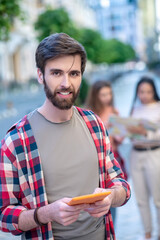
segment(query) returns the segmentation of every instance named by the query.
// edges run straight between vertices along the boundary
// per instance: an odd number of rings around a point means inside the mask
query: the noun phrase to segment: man
[[[1,143],[0,166],[1,173],[0,218],[0,227],[2,231],[10,232],[15,235],[22,235],[22,239],[42,239],[89,240],[115,239],[115,236],[110,211],[110,207],[116,207],[125,203],[130,198],[130,189],[128,184],[125,180],[119,165],[110,150],[109,138],[105,134],[105,130],[101,120],[90,111],[84,110],[73,106],[80,89],[82,75],[84,71],[86,62],[86,54],[82,45],[64,33],[54,34],[44,39],[39,45],[36,52],[36,59],[38,78],[39,83],[44,85],[44,89],[46,94],[46,99],[43,105],[31,113],[26,116],[12,127]],[[102,200],[92,204],[83,204],[72,206],[67,205],[71,198],[76,196],[98,192],[108,191],[111,190],[111,194]]]

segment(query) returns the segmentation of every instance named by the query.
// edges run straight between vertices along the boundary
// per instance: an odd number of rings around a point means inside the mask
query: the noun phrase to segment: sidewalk
[[[117,215],[115,227],[116,235],[116,239],[119,240],[136,240],[141,236],[143,236],[143,228],[139,212],[134,193],[131,179],[129,179],[129,182],[131,185],[132,194],[131,198],[126,205],[119,208],[117,208]],[[158,226],[156,218],[156,213],[155,208],[152,201],[151,202],[151,208],[153,227],[153,239],[156,240],[157,240],[158,228]]]

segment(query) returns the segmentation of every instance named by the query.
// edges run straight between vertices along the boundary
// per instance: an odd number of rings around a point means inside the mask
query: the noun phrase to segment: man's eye
[[[73,72],[72,71],[71,76],[75,77],[80,75],[81,74],[77,72]]]
[[[52,73],[54,74],[52,75],[56,76],[60,76],[62,74],[60,72],[56,71]]]

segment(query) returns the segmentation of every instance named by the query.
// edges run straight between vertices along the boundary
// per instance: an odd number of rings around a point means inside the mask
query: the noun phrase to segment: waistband
[[[142,151],[155,150],[159,148],[160,148],[160,146],[155,146],[151,147],[143,147],[145,148],[137,147],[133,147],[134,150],[138,151]]]

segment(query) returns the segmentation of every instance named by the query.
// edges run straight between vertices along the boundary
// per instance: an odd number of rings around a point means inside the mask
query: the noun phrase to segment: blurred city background
[[[42,104],[45,97],[42,88],[38,85],[36,77],[35,55],[35,51],[39,41],[50,34],[57,32],[65,32],[82,43],[87,51],[88,61],[81,87],[81,92],[77,103],[80,107],[84,105],[91,84],[98,80],[105,80],[111,82],[115,101],[115,105],[121,116],[128,116],[133,98],[135,86],[140,77],[147,74],[153,76],[159,95],[160,93],[160,0],[33,0],[0,0],[0,139],[2,139],[10,126],[22,117]],[[136,240],[139,236],[143,234],[143,230],[133,191],[132,192],[132,197],[126,206],[118,209],[117,217],[115,225],[117,238],[119,240]],[[129,173],[129,162],[130,144],[126,139],[120,147],[120,151],[125,160],[128,171]],[[14,237],[9,234],[0,232],[0,239],[6,240],[13,239],[21,239],[18,237]],[[157,236],[157,225],[154,206],[152,207],[154,228],[154,237]],[[130,177],[128,181],[132,184]]]

